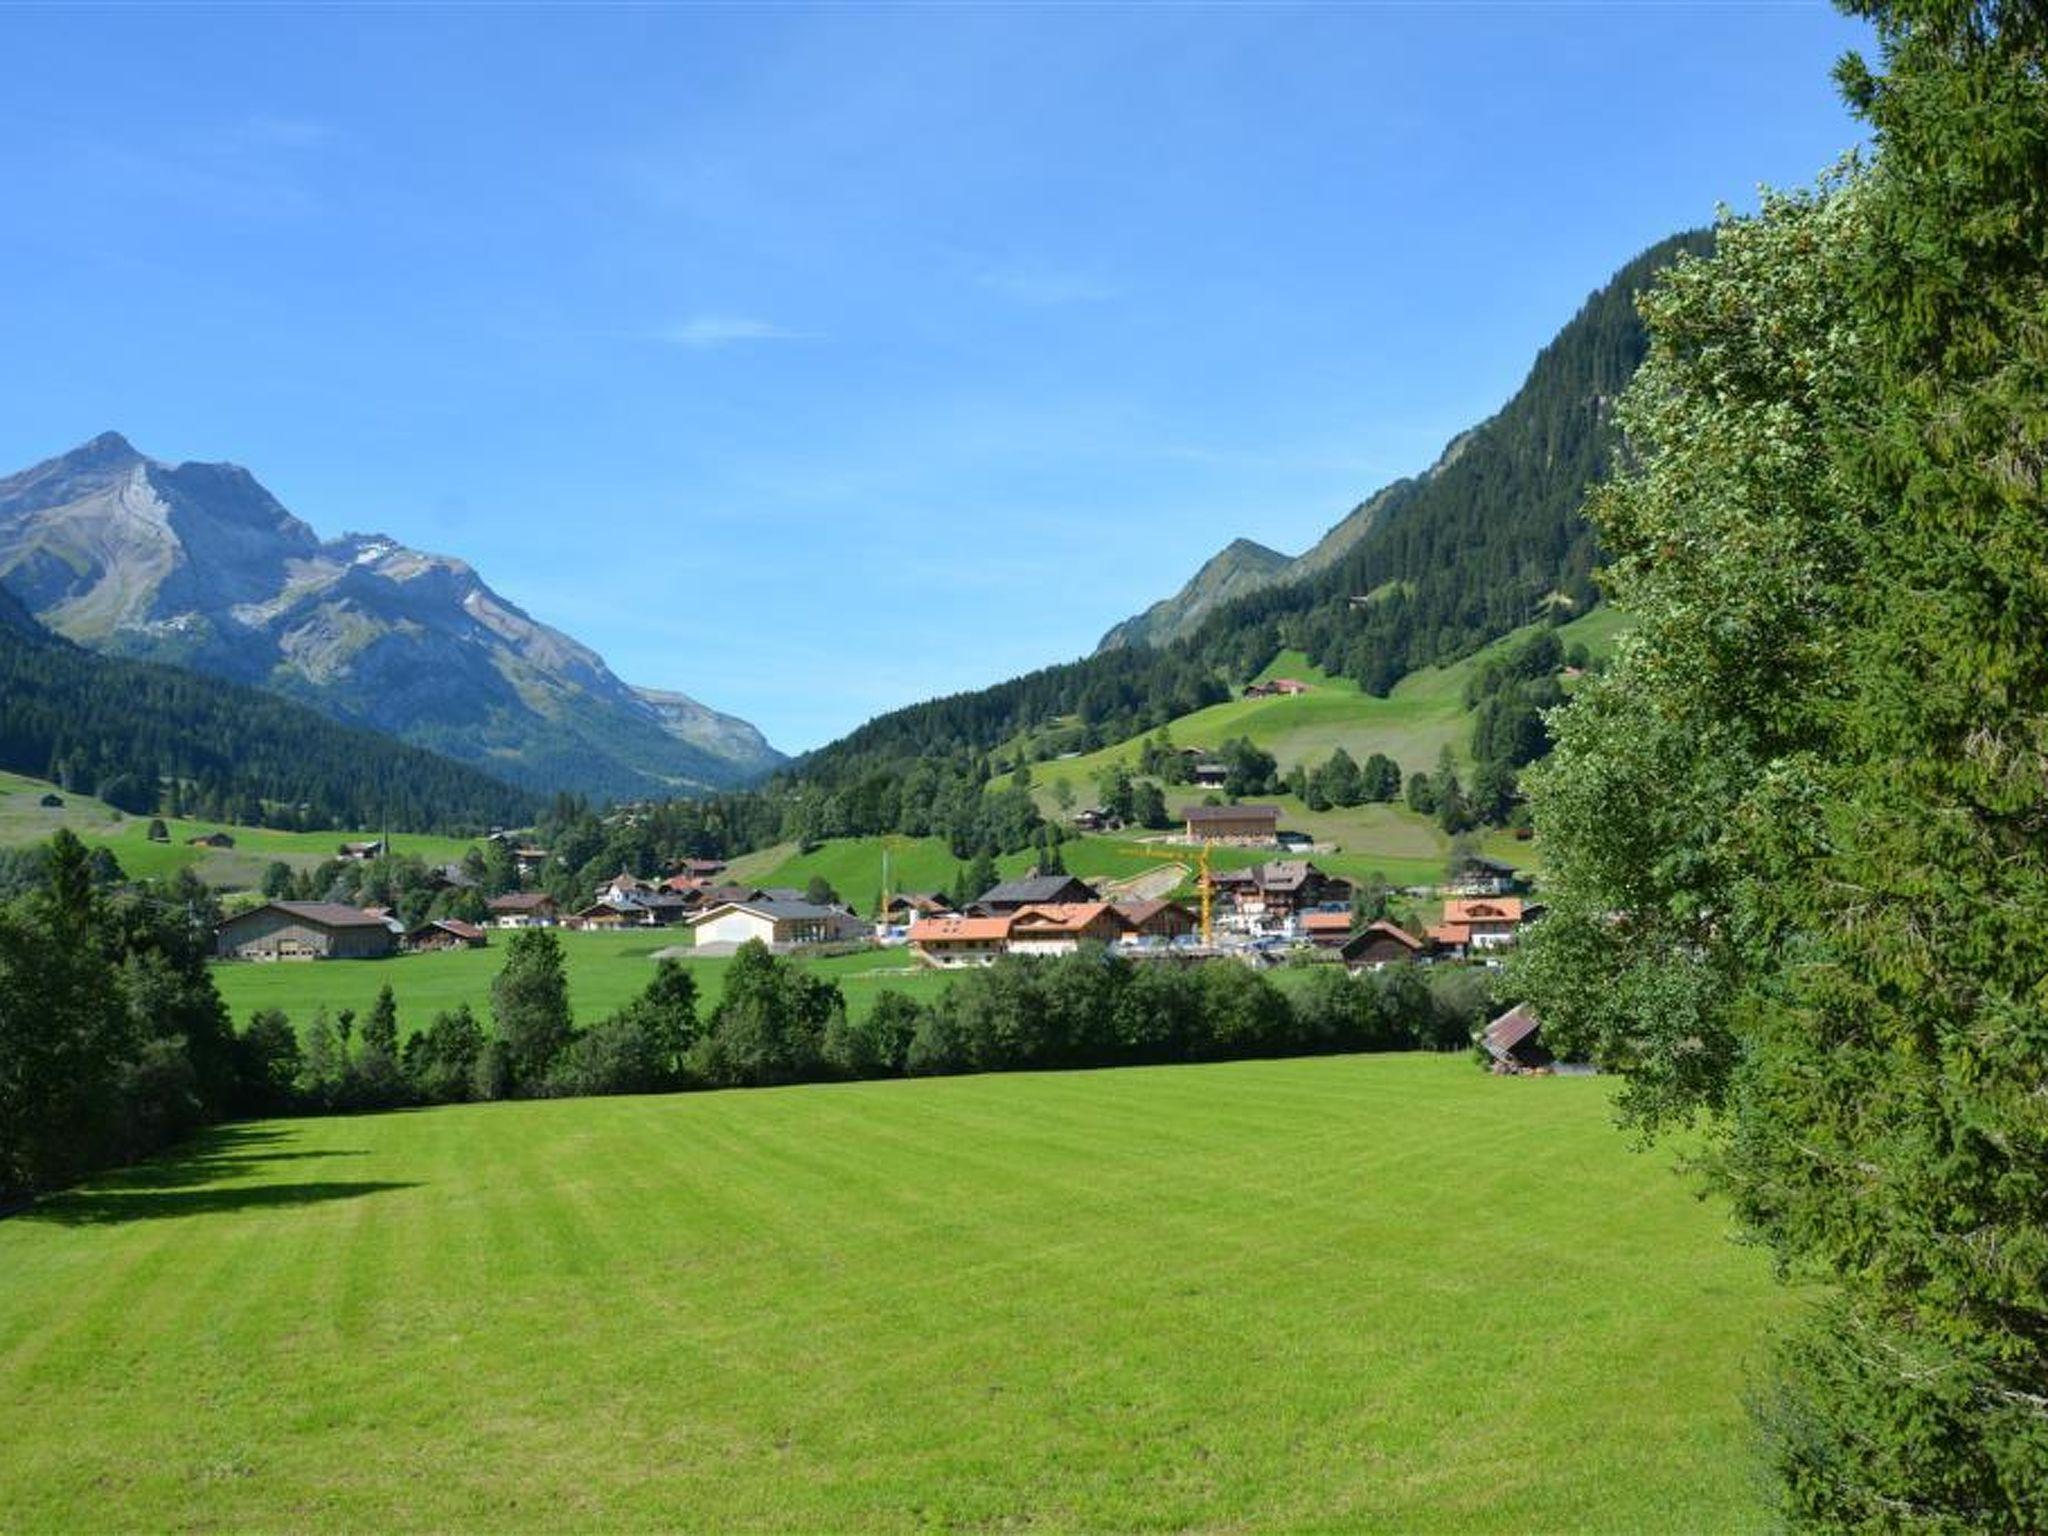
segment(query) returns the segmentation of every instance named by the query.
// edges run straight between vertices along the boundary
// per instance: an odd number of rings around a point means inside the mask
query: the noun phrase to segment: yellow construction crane
[[[1201,940],[1204,948],[1213,948],[1213,892],[1210,867],[1210,846],[1205,843],[1200,846],[1196,859],[1199,895]],[[1185,864],[1186,860],[1181,852],[1167,852],[1144,849],[1131,849],[1142,857],[1164,860]]]

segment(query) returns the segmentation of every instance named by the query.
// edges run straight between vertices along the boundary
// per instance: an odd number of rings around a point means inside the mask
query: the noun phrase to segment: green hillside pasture
[[[1461,764],[1467,766],[1471,718],[1463,703],[1465,685],[1478,666],[1536,632],[1531,625],[1450,666],[1420,669],[1404,678],[1384,700],[1364,694],[1351,680],[1322,673],[1299,652],[1282,652],[1260,677],[1289,676],[1311,684],[1308,694],[1252,700],[1237,699],[1176,718],[1168,727],[1176,745],[1215,749],[1228,739],[1244,735],[1275,756],[1282,769],[1323,761],[1340,744],[1360,763],[1376,750],[1394,758],[1405,773],[1434,770],[1443,747],[1450,746]],[[1135,738],[1082,756],[1032,765],[1034,793],[1045,813],[1054,814],[1051,786],[1063,780],[1072,785],[1078,806],[1095,803],[1097,777],[1119,759],[1134,771],[1143,739]],[[1596,656],[1608,654],[1629,620],[1605,606],[1557,630],[1566,646],[1582,640]]]
[[[0,1504],[13,1528],[38,1529],[1260,1529],[1727,1531],[1762,1527],[1739,1393],[1758,1333],[1797,1304],[1771,1287],[1762,1255],[1729,1242],[1722,1213],[1613,1131],[1601,1081],[1490,1079],[1462,1060],[1417,1055],[934,1080],[647,1098],[515,1103],[227,1128],[170,1162],[109,1178],[0,1224]]]
[[[280,1008],[300,1027],[318,1006],[366,1013],[384,984],[392,985],[405,1036],[426,1029],[435,1014],[467,1002],[480,1019],[489,1019],[490,984],[502,966],[511,934],[494,931],[485,949],[410,954],[384,960],[283,963],[221,962],[211,974],[239,1029],[258,1008]],[[653,975],[655,952],[690,940],[687,932],[561,932],[573,1013],[580,1024],[592,1024],[639,995]],[[862,1016],[885,987],[925,997],[942,985],[941,974],[918,966],[900,951],[873,951],[803,962],[839,983],[853,1014]],[[692,957],[683,961],[696,977],[706,1010],[718,1000],[730,960],[723,957]]]
[[[91,797],[66,793],[44,781],[0,772],[0,846],[17,846],[44,840],[62,826],[70,829],[90,846],[109,848],[130,877],[162,879],[190,867],[210,884],[223,889],[247,889],[259,886],[263,869],[275,859],[305,869],[333,856],[343,841],[369,841],[377,832],[289,832],[219,823],[165,818],[171,841],[159,844],[147,840],[148,816],[129,816]],[[437,863],[458,861],[472,844],[460,838],[398,833],[389,837],[394,851]],[[237,840],[234,850],[212,850],[188,846],[190,837],[223,830]],[[38,801],[54,791],[66,801],[61,809],[42,808]]]

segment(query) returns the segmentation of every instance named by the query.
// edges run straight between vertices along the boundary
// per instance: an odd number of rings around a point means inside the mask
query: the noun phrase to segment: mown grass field
[[[127,815],[94,798],[57,791],[65,803],[62,808],[43,808],[38,801],[55,787],[45,781],[0,772],[0,847],[39,842],[66,826],[90,846],[109,848],[131,878],[168,878],[183,868],[193,868],[207,883],[223,888],[254,888],[268,863],[277,860],[305,869],[334,856],[341,842],[376,837],[374,832],[285,832],[223,823],[166,818],[170,841],[152,844],[146,836],[151,817]],[[439,863],[459,860],[471,843],[459,838],[399,833],[389,837],[394,851]],[[237,840],[234,849],[216,850],[188,846],[189,837],[224,830]]]
[[[402,1035],[424,1031],[435,1013],[467,1002],[481,1020],[489,1020],[490,984],[502,966],[512,934],[494,931],[484,949],[400,955],[386,960],[217,964],[211,974],[239,1029],[258,1008],[280,1007],[301,1027],[317,1006],[367,1012],[382,985],[391,984],[399,1008]],[[655,952],[689,942],[687,931],[579,932],[560,931],[573,1011],[579,1023],[592,1024],[638,995],[655,973]],[[928,997],[944,980],[898,951],[862,953],[801,962],[839,984],[852,1014],[863,1015],[883,988]],[[708,1012],[722,993],[728,957],[689,957],[683,961],[699,983],[701,1011]]]
[[[174,1160],[95,1183],[0,1224],[0,1509],[13,1529],[294,1528],[1265,1529],[1728,1531],[1762,1526],[1738,1394],[1758,1332],[1797,1303],[1772,1289],[1761,1256],[1728,1242],[1721,1213],[1612,1130],[1600,1080],[1493,1080],[1459,1059],[1407,1056],[884,1083],[656,1098],[519,1103],[228,1128]]]

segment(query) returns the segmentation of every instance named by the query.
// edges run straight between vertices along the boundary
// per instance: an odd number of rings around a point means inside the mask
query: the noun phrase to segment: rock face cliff
[[[753,726],[677,694],[636,689],[616,677],[597,653],[503,599],[460,559],[415,551],[381,535],[351,534],[324,541],[237,465],[160,462],[112,432],[0,482],[0,584],[48,627],[91,649],[171,663],[296,697],[338,720],[371,727],[483,768],[524,787],[622,799],[727,787],[757,779],[784,761]]]

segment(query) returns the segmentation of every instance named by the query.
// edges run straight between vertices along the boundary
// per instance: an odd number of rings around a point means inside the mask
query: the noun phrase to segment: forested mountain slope
[[[522,822],[534,812],[530,796],[476,769],[367,730],[345,727],[307,707],[262,691],[166,666],[89,652],[43,630],[13,597],[0,590],[0,768],[54,779],[137,814],[163,809],[252,825],[466,831]]]

